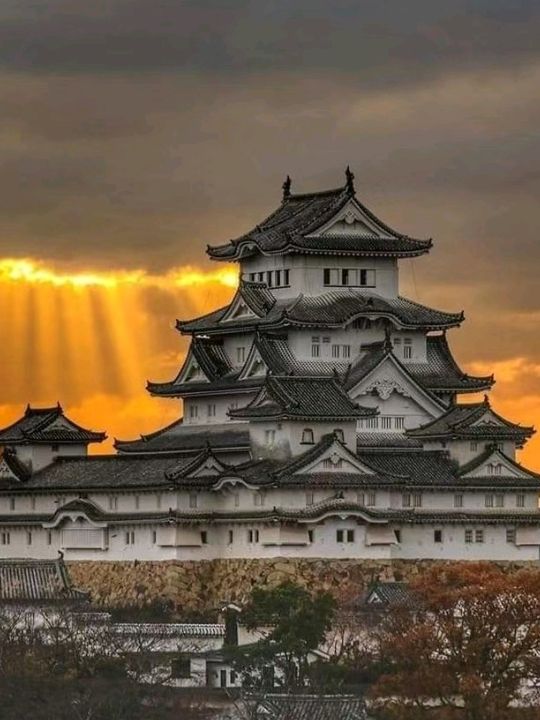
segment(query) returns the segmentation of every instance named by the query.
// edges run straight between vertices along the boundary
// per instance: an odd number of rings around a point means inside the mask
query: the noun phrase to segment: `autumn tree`
[[[492,563],[458,563],[450,565],[438,565],[424,573],[412,586],[419,603],[414,613],[401,608],[391,611],[376,632],[379,643],[379,664],[386,669],[370,691],[373,707],[381,713],[379,717],[417,720],[424,717],[476,720],[514,718],[512,705],[520,704],[519,719],[528,718],[526,706],[531,706],[539,700],[527,686],[528,681],[538,681],[538,659],[540,655],[540,573],[533,570],[507,572]]]

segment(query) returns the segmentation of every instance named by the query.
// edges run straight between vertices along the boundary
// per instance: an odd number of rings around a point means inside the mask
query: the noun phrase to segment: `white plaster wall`
[[[51,445],[18,446],[15,448],[17,457],[28,466],[31,467],[34,472],[50,464],[56,457],[83,456],[87,454],[87,445],[58,444],[58,450],[53,450]]]
[[[449,451],[451,457],[461,465],[466,464],[480,455],[485,451],[486,447],[492,443],[488,441],[454,440],[444,442],[438,441],[434,441],[422,442],[424,449],[429,450],[436,450],[445,449]],[[515,443],[507,441],[500,443],[503,453],[514,460],[516,453]],[[476,443],[476,449],[474,449],[473,443]]]

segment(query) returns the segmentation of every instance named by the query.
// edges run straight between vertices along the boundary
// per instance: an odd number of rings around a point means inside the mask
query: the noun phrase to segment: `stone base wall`
[[[92,602],[100,607],[121,608],[147,608],[153,606],[168,606],[178,617],[211,614],[224,602],[246,600],[254,586],[274,586],[286,580],[291,580],[314,590],[330,591],[338,601],[356,597],[374,580],[409,580],[435,562],[427,560],[346,560],[324,559],[277,559],[242,559],[199,561],[133,561],[75,561],[67,563],[74,585],[91,593]],[[519,567],[519,563],[497,563],[513,568]]]

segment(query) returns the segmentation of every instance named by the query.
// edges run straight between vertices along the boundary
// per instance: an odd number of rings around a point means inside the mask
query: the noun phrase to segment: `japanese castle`
[[[18,421],[0,431],[0,556],[53,558],[60,549],[68,560],[205,560],[226,558],[453,559],[538,560],[540,544],[539,476],[518,464],[515,454],[535,431],[500,417],[486,396],[495,378],[471,376],[461,369],[452,355],[447,334],[464,321],[463,313],[432,309],[399,295],[399,261],[429,253],[433,242],[393,231],[356,197],[353,174],[347,169],[343,187],[298,195],[285,180],[281,203],[271,215],[239,238],[207,248],[211,260],[239,264],[239,285],[231,303],[199,318],[177,321],[177,331],[192,338],[189,351],[175,379],[147,384],[151,395],[183,401],[183,416],[169,426],[135,440],[116,440],[116,454],[87,456],[88,444],[103,441],[104,434],[83,429],[65,415],[61,407],[29,408]]]

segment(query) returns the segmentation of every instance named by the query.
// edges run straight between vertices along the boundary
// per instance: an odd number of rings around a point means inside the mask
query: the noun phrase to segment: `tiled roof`
[[[400,433],[395,432],[391,433],[365,431],[357,434],[357,450],[360,454],[364,449],[382,449],[386,448],[395,449],[418,449],[422,447],[421,442]]]
[[[208,638],[223,637],[225,634],[225,625],[218,623],[114,623],[110,628],[116,633],[123,635],[147,635],[153,637],[167,636],[171,637],[193,637]]]
[[[180,419],[153,434],[143,435],[140,439],[131,441],[115,441],[115,448],[121,453],[170,453],[198,451],[206,447],[209,440],[215,452],[240,449],[241,450],[248,450],[250,446],[249,433],[246,423],[234,423],[207,425],[192,425],[186,424]]]
[[[522,443],[535,432],[533,427],[523,427],[505,419],[492,410],[486,397],[482,403],[455,404],[443,415],[429,423],[415,429],[407,431],[408,436],[415,438],[455,438],[500,440],[509,439]],[[501,424],[490,422],[476,424],[487,412],[496,417]]]
[[[69,443],[84,444],[103,441],[106,437],[105,433],[91,431],[83,428],[67,418],[64,414],[61,405],[47,408],[34,408],[27,406],[25,413],[19,420],[0,431],[0,445],[16,445],[34,443]],[[53,426],[60,419],[67,422],[66,426]]]
[[[326,377],[276,376],[268,375],[263,387],[255,399],[245,407],[230,411],[230,416],[234,418],[312,419],[339,420],[376,414],[377,410],[370,408],[363,408],[352,401],[335,379]]]
[[[371,608],[384,607],[384,609],[400,607],[410,609],[417,609],[419,605],[419,600],[416,594],[412,591],[407,583],[401,582],[377,582],[370,586],[363,597],[362,606]]]
[[[15,451],[7,448],[0,448],[0,462],[3,461],[16,479],[22,482],[26,481],[30,477],[31,473],[30,469],[18,458]],[[1,479],[0,484],[10,484],[10,480]]]
[[[386,298],[363,291],[347,289],[327,292],[317,296],[307,296],[301,295],[294,299],[278,300],[265,315],[253,318],[247,317],[221,322],[229,307],[225,307],[203,316],[187,322],[177,321],[177,328],[184,333],[251,331],[256,328],[278,328],[288,326],[313,327],[341,327],[357,319],[365,317],[387,317],[402,328],[435,330],[457,326],[463,321],[463,313],[450,313],[433,309],[402,297]]]
[[[79,602],[88,600],[88,594],[74,588],[71,583],[67,569],[62,560],[41,560],[26,559],[22,560],[0,560],[0,602],[29,604]]]
[[[252,230],[244,235],[222,246],[208,247],[207,251],[211,258],[221,260],[235,260],[258,251],[266,254],[305,253],[335,253],[351,255],[415,256],[428,252],[432,244],[430,240],[418,240],[394,231],[377,218],[354,197],[355,204],[379,229],[360,234],[349,232],[313,237],[312,234],[329,221],[355,196],[348,186],[332,190],[306,194],[292,194],[285,198],[281,206]]]
[[[540,479],[540,475],[523,467],[516,461],[509,457],[494,444],[487,444],[484,451],[470,461],[460,466],[458,473],[461,476],[466,475],[479,467],[495,454],[500,455],[508,465],[523,473],[524,472],[531,476],[531,481],[538,486]],[[522,478],[517,478],[511,473],[506,475],[494,476],[489,476],[489,479],[492,483],[501,482],[505,483],[510,481],[519,482]],[[476,481],[477,477],[472,478],[467,478],[468,482]]]
[[[336,695],[296,695],[286,694],[282,695],[268,694],[256,701],[255,720],[366,720],[367,716],[363,700],[359,696]]]

